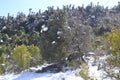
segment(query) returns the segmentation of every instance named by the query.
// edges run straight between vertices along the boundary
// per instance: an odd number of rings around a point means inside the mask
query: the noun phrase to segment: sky
[[[7,16],[9,12],[11,14],[9,15],[15,16],[18,12],[22,12],[26,14],[30,13],[29,12],[29,10],[31,7],[33,12],[38,12],[40,8],[42,11],[46,10],[48,6],[56,6],[54,7],[58,6],[58,7],[62,8],[63,5],[67,5],[72,4],[76,6],[82,6],[83,3],[85,7],[86,6],[89,4],[91,3],[89,2],[93,2],[95,5],[99,2],[100,5],[109,6],[109,8],[115,6],[113,5],[117,5],[120,0],[0,0],[0,16]]]

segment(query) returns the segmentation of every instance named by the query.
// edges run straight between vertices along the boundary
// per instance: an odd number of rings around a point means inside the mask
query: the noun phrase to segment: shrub
[[[39,64],[41,60],[40,50],[37,46],[31,45],[28,49],[29,53],[30,51],[31,57],[31,66]]]
[[[79,75],[85,80],[95,80],[89,76],[89,71],[87,67],[87,64],[84,64],[83,62],[82,67],[79,73]]]
[[[107,50],[111,53],[108,53],[112,55],[106,60],[108,62],[109,66],[113,68],[117,67],[120,68],[120,28],[115,29],[114,27],[112,30],[112,32],[108,33],[106,39],[108,43],[107,48]],[[115,72],[111,70],[113,69],[110,70],[105,72],[109,73],[107,74],[113,78],[117,79],[115,80],[120,80],[120,73],[119,72]]]
[[[109,61],[109,65],[110,64],[113,66],[120,67],[120,59],[119,61],[120,55],[120,29],[113,29],[111,33],[109,33],[107,37],[108,45],[108,50],[111,50],[112,57],[111,55],[112,58],[107,61]]]
[[[30,54],[27,49],[25,45],[20,45],[22,46],[17,46],[11,54],[11,57],[13,61],[12,60],[13,64],[14,65],[16,66],[12,67],[18,70],[16,71],[21,71],[29,67],[30,65]]]

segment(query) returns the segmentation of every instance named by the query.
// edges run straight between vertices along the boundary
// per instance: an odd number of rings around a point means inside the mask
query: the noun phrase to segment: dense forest
[[[29,9],[29,14],[27,15],[19,11],[16,17],[11,16],[9,13],[7,17],[1,16],[0,19],[0,73],[2,74],[6,72],[19,72],[34,66],[40,65],[44,63],[60,63],[64,62],[68,65],[78,67],[76,66],[83,64],[81,63],[86,63],[84,59],[90,51],[94,52],[100,56],[101,55],[110,55],[110,57],[106,60],[108,64],[107,65],[112,67],[110,68],[116,67],[120,68],[120,14],[120,3],[116,6],[110,9],[107,7],[102,6],[98,4],[99,5],[95,5],[91,3],[87,6],[85,8],[83,4],[83,6],[74,7],[74,5],[70,5],[64,6],[61,10],[60,8],[54,9],[54,7],[48,7],[48,9],[43,12],[40,11],[36,13],[31,10],[33,9]],[[109,72],[108,73],[108,74],[114,76],[112,77],[120,78],[120,75],[115,75]]]

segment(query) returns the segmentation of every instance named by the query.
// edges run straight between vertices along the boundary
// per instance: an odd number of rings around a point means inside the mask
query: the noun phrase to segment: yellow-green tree
[[[83,63],[80,71],[79,74],[84,80],[95,80],[95,79],[89,76],[89,70],[87,64],[85,64]]]
[[[22,46],[17,46],[11,54],[11,58],[12,58],[14,63],[13,64],[13,65],[17,65],[15,66],[18,71],[24,70],[25,69],[29,67],[30,65],[30,58],[31,56],[25,45],[20,45]]]
[[[108,34],[107,39],[108,40],[109,48],[108,49],[112,51],[112,54],[113,58],[110,62],[111,64],[115,66],[119,66],[120,68],[120,59],[119,61],[120,55],[120,29],[113,29],[111,33]]]
[[[37,46],[31,45],[28,49],[29,53],[30,51],[31,57],[31,66],[36,65],[38,65],[39,64],[41,59],[40,50]]]
[[[120,67],[120,29],[117,29],[113,28],[111,33],[108,33],[107,37],[108,47],[108,51],[111,51],[112,56],[111,57],[107,59],[107,63],[108,62],[110,66],[115,67]],[[109,75],[115,78],[116,80],[120,80],[120,73],[116,73],[112,71],[107,71],[108,75]]]

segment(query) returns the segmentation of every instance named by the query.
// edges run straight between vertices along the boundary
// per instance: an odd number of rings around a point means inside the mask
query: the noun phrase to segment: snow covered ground
[[[19,74],[15,75],[13,74],[9,74],[2,76],[0,76],[0,80],[63,80],[61,79],[65,80],[63,79],[68,80],[84,80],[80,77],[75,76],[75,73],[79,71],[79,69],[75,69],[77,70],[64,72],[55,73],[51,73],[45,72],[47,73],[42,73],[28,72],[23,72]]]
[[[48,72],[42,73],[35,73],[34,71],[24,71],[19,74],[12,74],[14,73],[10,74],[2,75],[0,76],[0,80],[85,80],[83,79],[79,76],[76,76],[77,73],[79,73],[80,69],[75,69],[77,70],[69,70],[65,72],[53,73]],[[90,59],[88,59],[88,63],[89,77],[90,75],[93,79],[94,77],[94,80],[113,80],[110,78],[105,76],[106,74],[103,70],[99,69],[101,70],[98,70],[98,66],[96,65],[93,66],[94,58],[91,56],[87,57]],[[105,56],[100,58],[101,61],[105,59],[107,57]],[[42,68],[40,67],[36,68],[32,68],[30,69],[34,70],[32,69],[37,70]],[[48,65],[43,65],[42,67],[45,66],[46,66]]]

